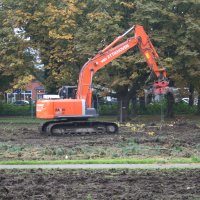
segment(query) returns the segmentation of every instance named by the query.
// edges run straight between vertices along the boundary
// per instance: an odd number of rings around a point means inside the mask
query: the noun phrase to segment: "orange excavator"
[[[38,100],[36,106],[36,117],[44,119],[53,119],[43,123],[40,127],[40,133],[46,133],[49,135],[78,134],[103,133],[114,133],[118,132],[118,127],[116,123],[109,122],[89,121],[88,119],[92,117],[96,117],[97,115],[96,109],[92,107],[92,79],[95,73],[113,60],[126,52],[130,49],[137,45],[139,48],[141,53],[147,61],[148,65],[157,78],[153,85],[153,94],[166,94],[169,90],[167,77],[165,68],[158,68],[156,61],[159,57],[148,36],[144,30],[143,26],[138,25],[134,25],[122,35],[117,37],[113,42],[100,51],[83,66],[80,72],[78,86],[76,95],[75,99],[67,98],[69,99]],[[129,38],[125,41],[119,44],[116,44],[120,41],[130,32],[134,32],[134,36]]]

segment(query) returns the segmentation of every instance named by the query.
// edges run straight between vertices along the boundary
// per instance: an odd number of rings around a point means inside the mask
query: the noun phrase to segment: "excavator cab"
[[[77,86],[63,86],[59,89],[58,94],[59,95],[61,99],[74,99],[76,98]]]

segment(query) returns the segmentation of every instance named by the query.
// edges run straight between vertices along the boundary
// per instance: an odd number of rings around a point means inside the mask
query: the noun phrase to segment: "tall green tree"
[[[134,12],[135,5],[131,1],[127,2],[123,1],[113,1],[111,2],[103,0],[97,1],[92,1],[84,0],[86,12],[84,12],[79,20],[82,24],[77,31],[75,35],[78,41],[76,45],[77,52],[82,56],[83,63],[86,62],[87,58],[91,57],[100,50],[102,49],[111,42],[118,36],[122,34],[134,24],[134,22],[130,20],[132,11]],[[145,72],[146,64],[139,54],[137,47],[135,50],[131,50],[125,54],[116,59],[105,68],[97,73],[94,79],[95,82],[105,87],[106,88],[110,88],[110,91],[115,91],[117,97],[121,103],[120,103],[123,108],[123,120],[127,120],[128,114],[129,102],[132,96],[138,89],[139,83],[144,84],[144,78],[140,78],[148,76]],[[141,67],[137,68],[137,63]],[[87,21],[87,23],[82,23],[83,21]],[[130,38],[134,35],[129,35]]]
[[[200,59],[199,52],[199,48],[200,20],[200,12],[199,14],[200,2],[193,0],[172,1],[166,0],[158,1],[154,0],[149,2],[149,1],[144,0],[142,1],[136,1],[136,12],[133,13],[133,17],[139,22],[144,24],[144,25],[148,31],[152,36],[154,44],[159,47],[158,50],[159,54],[161,57],[160,63],[163,67],[168,66],[169,77],[175,81],[177,86],[181,88],[187,87],[189,88],[192,84],[196,90],[199,91],[200,70],[199,65]]]
[[[41,62],[44,66],[44,70],[45,78],[44,82],[50,92],[55,92],[56,89],[62,85],[68,84],[72,82],[74,74],[77,74],[76,67],[74,64],[76,61],[76,56],[74,56],[73,44],[74,32],[76,28],[75,14],[79,12],[76,6],[76,0],[67,0],[58,1],[52,0],[46,1],[36,0],[24,0],[20,1],[4,0],[5,3],[11,8],[8,14],[8,20],[12,21],[12,28],[16,28],[22,30],[21,34],[23,38],[28,38],[27,48],[31,48],[38,52]]]
[[[123,1],[118,1],[106,2],[102,0],[100,1],[84,1],[87,6],[85,6],[88,10],[85,14],[84,20],[88,23],[84,25],[77,32],[79,36],[85,35],[80,42],[77,49],[85,55],[86,54],[92,55],[93,52],[97,52],[97,50],[102,49],[104,45],[108,44],[117,36],[121,34],[131,26],[134,24],[142,24],[149,35],[161,58],[158,64],[162,67],[167,67],[169,72],[172,71],[173,60],[175,57],[176,47],[178,44],[175,38],[175,31],[173,27],[178,24],[178,17],[173,13],[169,2],[167,1]],[[131,50],[119,58],[113,61],[110,66],[99,72],[96,79],[98,83],[102,83],[107,87],[111,87],[111,90],[115,91],[117,96],[122,103],[122,107],[128,109],[124,109],[124,119],[127,119],[128,115],[129,101],[138,91],[144,84],[150,72],[145,61],[139,53],[137,47],[136,49]]]
[[[0,18],[1,22],[0,27],[0,65],[1,87],[0,91],[4,91],[13,85],[12,84],[12,83],[14,79],[20,75],[26,75],[33,71],[33,57],[30,51],[31,50],[27,48],[29,42],[23,38],[20,34],[20,30],[15,30],[13,24],[13,20],[9,18],[9,14],[12,10],[6,2],[3,2],[0,9]]]
[[[199,46],[200,40],[199,36],[200,34],[200,1],[190,0],[188,1],[174,1],[172,5],[173,7],[173,11],[179,19],[179,28],[176,32],[178,45],[176,49],[176,59],[174,59],[174,64],[175,62],[177,72],[181,74],[182,77],[186,80],[188,88],[192,85],[196,91],[200,94],[200,50]],[[198,113],[200,113],[200,110],[198,110]]]
[[[33,73],[37,75],[34,66],[37,61],[33,55],[34,51],[38,53],[44,68],[45,77],[44,82],[50,92],[55,92],[56,89],[63,85],[76,85],[80,69],[87,60],[125,31],[134,24],[139,24],[143,25],[160,56],[159,66],[163,67],[167,67],[169,77],[181,86],[189,85],[193,85],[195,90],[199,91],[199,71],[199,7],[200,3],[195,0],[187,0],[178,1],[164,0],[156,1],[140,0],[136,1],[128,0],[124,1],[88,0],[48,0],[44,1],[38,0],[23,0],[19,1],[9,0],[2,0],[3,4],[3,11],[0,15],[2,21],[0,33],[1,35],[1,44],[0,55],[4,58],[0,62],[0,76],[10,75],[10,77],[15,76],[12,72],[17,72],[16,76]],[[136,47],[111,63],[94,77],[94,81],[115,92],[123,107],[127,109],[124,110],[124,121],[128,116],[128,111],[130,99],[134,96],[145,83],[150,71],[146,63]],[[21,33],[17,34],[14,30],[18,30]]]

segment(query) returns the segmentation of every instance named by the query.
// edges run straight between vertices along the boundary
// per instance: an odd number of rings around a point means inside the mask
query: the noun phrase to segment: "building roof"
[[[44,86],[38,86],[34,88],[37,90],[44,90],[45,89]]]

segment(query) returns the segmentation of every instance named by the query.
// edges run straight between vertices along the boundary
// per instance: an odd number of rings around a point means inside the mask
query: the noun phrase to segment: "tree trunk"
[[[191,84],[190,83],[189,90],[189,106],[193,106],[194,104],[194,86]]]
[[[120,122],[124,122],[128,120],[129,118],[129,101],[130,101],[128,97],[124,96],[126,97],[121,97],[119,103],[120,106],[118,107],[120,108],[119,117]]]
[[[144,96],[140,96],[142,97],[139,97],[140,109],[143,111],[147,110],[146,109],[145,101],[145,97]]]
[[[137,114],[137,99],[136,95],[133,95],[132,100],[131,98],[132,102],[132,111],[131,112],[132,116],[136,116]]]
[[[175,100],[174,102],[174,97],[172,93],[168,92],[170,93],[167,93],[166,97],[167,101],[166,116],[168,118],[173,118],[174,116],[174,112],[173,108],[174,104]]]
[[[198,101],[197,110],[197,114],[200,115],[200,93],[198,96]]]
[[[5,91],[4,96],[4,100],[6,104],[7,102],[7,93]]]

